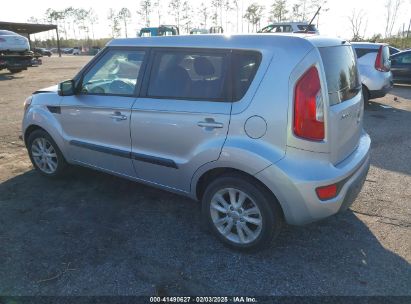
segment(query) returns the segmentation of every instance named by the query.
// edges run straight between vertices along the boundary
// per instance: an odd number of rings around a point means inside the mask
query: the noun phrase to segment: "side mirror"
[[[58,94],[61,96],[71,96],[75,94],[75,85],[74,80],[67,80],[60,83],[58,89]]]

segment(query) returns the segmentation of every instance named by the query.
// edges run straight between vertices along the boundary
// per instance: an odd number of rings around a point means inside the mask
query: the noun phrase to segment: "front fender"
[[[57,114],[51,113],[46,105],[31,105],[27,111],[24,116],[22,128],[22,134],[24,142],[26,143],[26,132],[29,127],[36,126],[41,128],[45,130],[53,139],[56,143],[65,158],[67,159],[65,153],[65,142],[62,136],[62,129],[61,125],[59,121],[55,115],[61,115]]]

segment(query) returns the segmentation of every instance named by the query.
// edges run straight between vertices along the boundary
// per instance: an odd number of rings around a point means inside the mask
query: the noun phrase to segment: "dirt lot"
[[[372,165],[363,190],[351,210],[320,222],[302,227],[286,227],[273,249],[257,254],[241,254],[227,249],[212,236],[202,231],[200,224],[200,210],[196,204],[187,199],[115,177],[85,169],[76,169],[70,177],[57,181],[48,180],[33,171],[22,142],[18,140],[24,98],[34,91],[71,77],[90,58],[86,57],[45,58],[44,65],[13,76],[0,71],[0,295],[152,295],[156,293],[174,295],[192,294],[221,295],[411,295],[411,87],[396,87],[388,97],[371,102],[365,113],[365,127],[372,137]]]

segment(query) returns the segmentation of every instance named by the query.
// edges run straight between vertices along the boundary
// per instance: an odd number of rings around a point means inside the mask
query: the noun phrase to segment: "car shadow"
[[[382,104],[375,100],[370,100],[365,109],[364,116],[364,127],[366,131],[370,136],[372,141],[371,148],[371,164],[380,168],[392,171],[400,172],[411,176],[411,154],[409,151],[409,145],[404,143],[410,140],[411,118],[411,112]]]
[[[21,76],[17,76],[16,78],[16,75],[11,73],[0,73],[0,81],[11,80],[24,78]]]
[[[366,225],[350,211],[336,215],[320,222],[302,227],[285,227],[274,247],[259,253],[241,253],[228,249],[201,227],[200,205],[188,199],[153,188],[105,174],[78,168],[68,177],[61,180],[48,180],[32,170],[0,184],[0,272],[7,275],[0,275],[0,294],[7,295],[242,295],[391,295],[411,294],[411,266],[406,260],[383,247]]]

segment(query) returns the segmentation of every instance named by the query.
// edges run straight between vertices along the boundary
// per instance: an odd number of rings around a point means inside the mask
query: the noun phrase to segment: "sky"
[[[109,24],[107,20],[108,10],[111,8],[119,10],[123,7],[127,7],[132,13],[132,18],[128,26],[129,37],[136,36],[137,30],[143,26],[141,18],[136,12],[139,8],[140,4],[140,0],[118,0],[114,1],[94,0],[68,0],[64,1],[48,0],[35,1],[31,0],[22,0],[18,1],[7,1],[7,5],[3,4],[0,13],[0,21],[25,22],[32,16],[39,19],[43,18],[47,8],[51,8],[57,10],[61,10],[69,6],[80,8],[88,9],[92,7],[98,15],[99,20],[95,27],[95,37],[110,37],[110,33]],[[327,10],[320,12],[319,25],[320,33],[329,36],[336,36],[345,39],[350,39],[352,35],[348,17],[352,14],[353,10],[364,12],[364,18],[363,22],[366,26],[363,31],[366,37],[369,37],[376,33],[384,34],[385,28],[385,4],[387,0],[328,0],[323,7]],[[405,25],[405,29],[407,29],[411,16],[411,0],[402,0],[402,4],[399,11],[393,32],[396,33]],[[264,6],[266,14],[261,22],[261,27],[268,25],[268,12],[274,0],[240,0],[240,6],[245,10],[248,5],[255,2]],[[168,6],[170,0],[160,0],[161,6],[162,24],[175,24],[174,19],[170,14]],[[232,25],[228,24],[228,28],[225,32],[236,32],[235,19],[236,21],[235,12],[231,12]],[[193,7],[199,7],[201,2],[210,3],[212,0],[188,0]],[[151,18],[151,26],[158,26],[158,21],[157,12],[153,12]],[[192,20],[194,24],[199,23],[200,17],[195,9]],[[290,8],[297,0],[286,0]],[[44,34],[35,38],[47,37],[44,35],[55,35],[51,32],[48,34]],[[245,23],[243,27],[244,32],[247,32],[247,26]],[[207,22],[211,25],[211,19]]]

